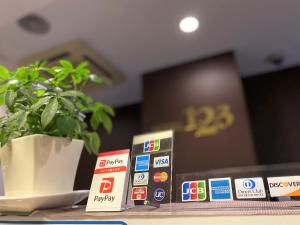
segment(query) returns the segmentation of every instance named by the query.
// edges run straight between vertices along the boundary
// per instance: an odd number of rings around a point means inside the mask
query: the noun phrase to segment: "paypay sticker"
[[[128,185],[130,161],[129,160],[129,148],[124,150],[120,150],[100,153],[98,157],[91,186],[89,197],[86,210],[87,212],[92,211],[120,211],[125,209],[127,193]]]

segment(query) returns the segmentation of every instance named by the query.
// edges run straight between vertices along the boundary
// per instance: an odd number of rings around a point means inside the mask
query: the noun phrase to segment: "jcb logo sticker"
[[[150,140],[146,140],[144,143],[144,152],[148,152],[159,151],[160,149],[160,139],[154,139]]]

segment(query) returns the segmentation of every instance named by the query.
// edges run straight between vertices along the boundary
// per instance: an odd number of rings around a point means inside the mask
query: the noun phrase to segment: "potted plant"
[[[0,105],[6,105],[7,112],[5,116],[0,117],[0,157],[3,173],[5,196],[12,197],[21,197],[71,192],[73,188],[77,167],[83,146],[91,154],[97,154],[100,146],[100,138],[96,130],[101,125],[110,134],[112,127],[112,118],[115,112],[111,107],[99,102],[94,101],[92,97],[85,95],[82,91],[86,83],[90,81],[99,84],[103,84],[103,77],[91,74],[87,62],[82,62],[76,67],[68,61],[62,59],[58,66],[47,67],[46,63],[37,63],[11,71],[0,65]],[[91,112],[89,127],[86,121],[85,112]],[[87,130],[91,126],[92,132]]]

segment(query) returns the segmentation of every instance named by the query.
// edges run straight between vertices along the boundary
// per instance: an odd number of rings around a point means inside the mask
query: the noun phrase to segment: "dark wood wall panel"
[[[251,122],[259,163],[264,164],[295,162],[300,162],[300,151],[299,147],[300,137],[300,67],[293,68],[252,77],[246,78],[243,81],[244,86],[247,98],[247,102],[250,114]]]
[[[241,82],[237,70],[233,54],[227,53],[221,55],[169,68],[154,72],[149,73],[144,76],[144,99],[142,105],[142,120],[143,130],[148,132],[153,130],[157,130],[172,127],[176,129],[175,138],[175,172],[180,173],[189,172],[228,167],[252,165],[256,163],[255,152],[253,146],[246,107]],[[223,105],[230,106],[230,111],[234,117],[234,121],[232,125],[226,129],[220,130],[216,133],[210,128],[216,127],[218,117],[221,111],[219,107]],[[203,123],[204,119],[207,119],[208,114],[199,111],[211,111],[213,109],[215,114],[207,129],[202,132],[198,124]],[[192,109],[196,112],[197,127],[190,126],[192,123],[187,122],[187,115],[186,111]],[[189,112],[189,120],[193,119],[192,112]],[[199,129],[201,133],[196,133]]]

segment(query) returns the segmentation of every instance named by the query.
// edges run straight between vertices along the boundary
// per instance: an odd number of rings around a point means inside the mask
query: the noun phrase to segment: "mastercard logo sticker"
[[[168,179],[168,173],[166,172],[158,172],[154,174],[154,182],[158,183],[159,182],[166,182]]]

